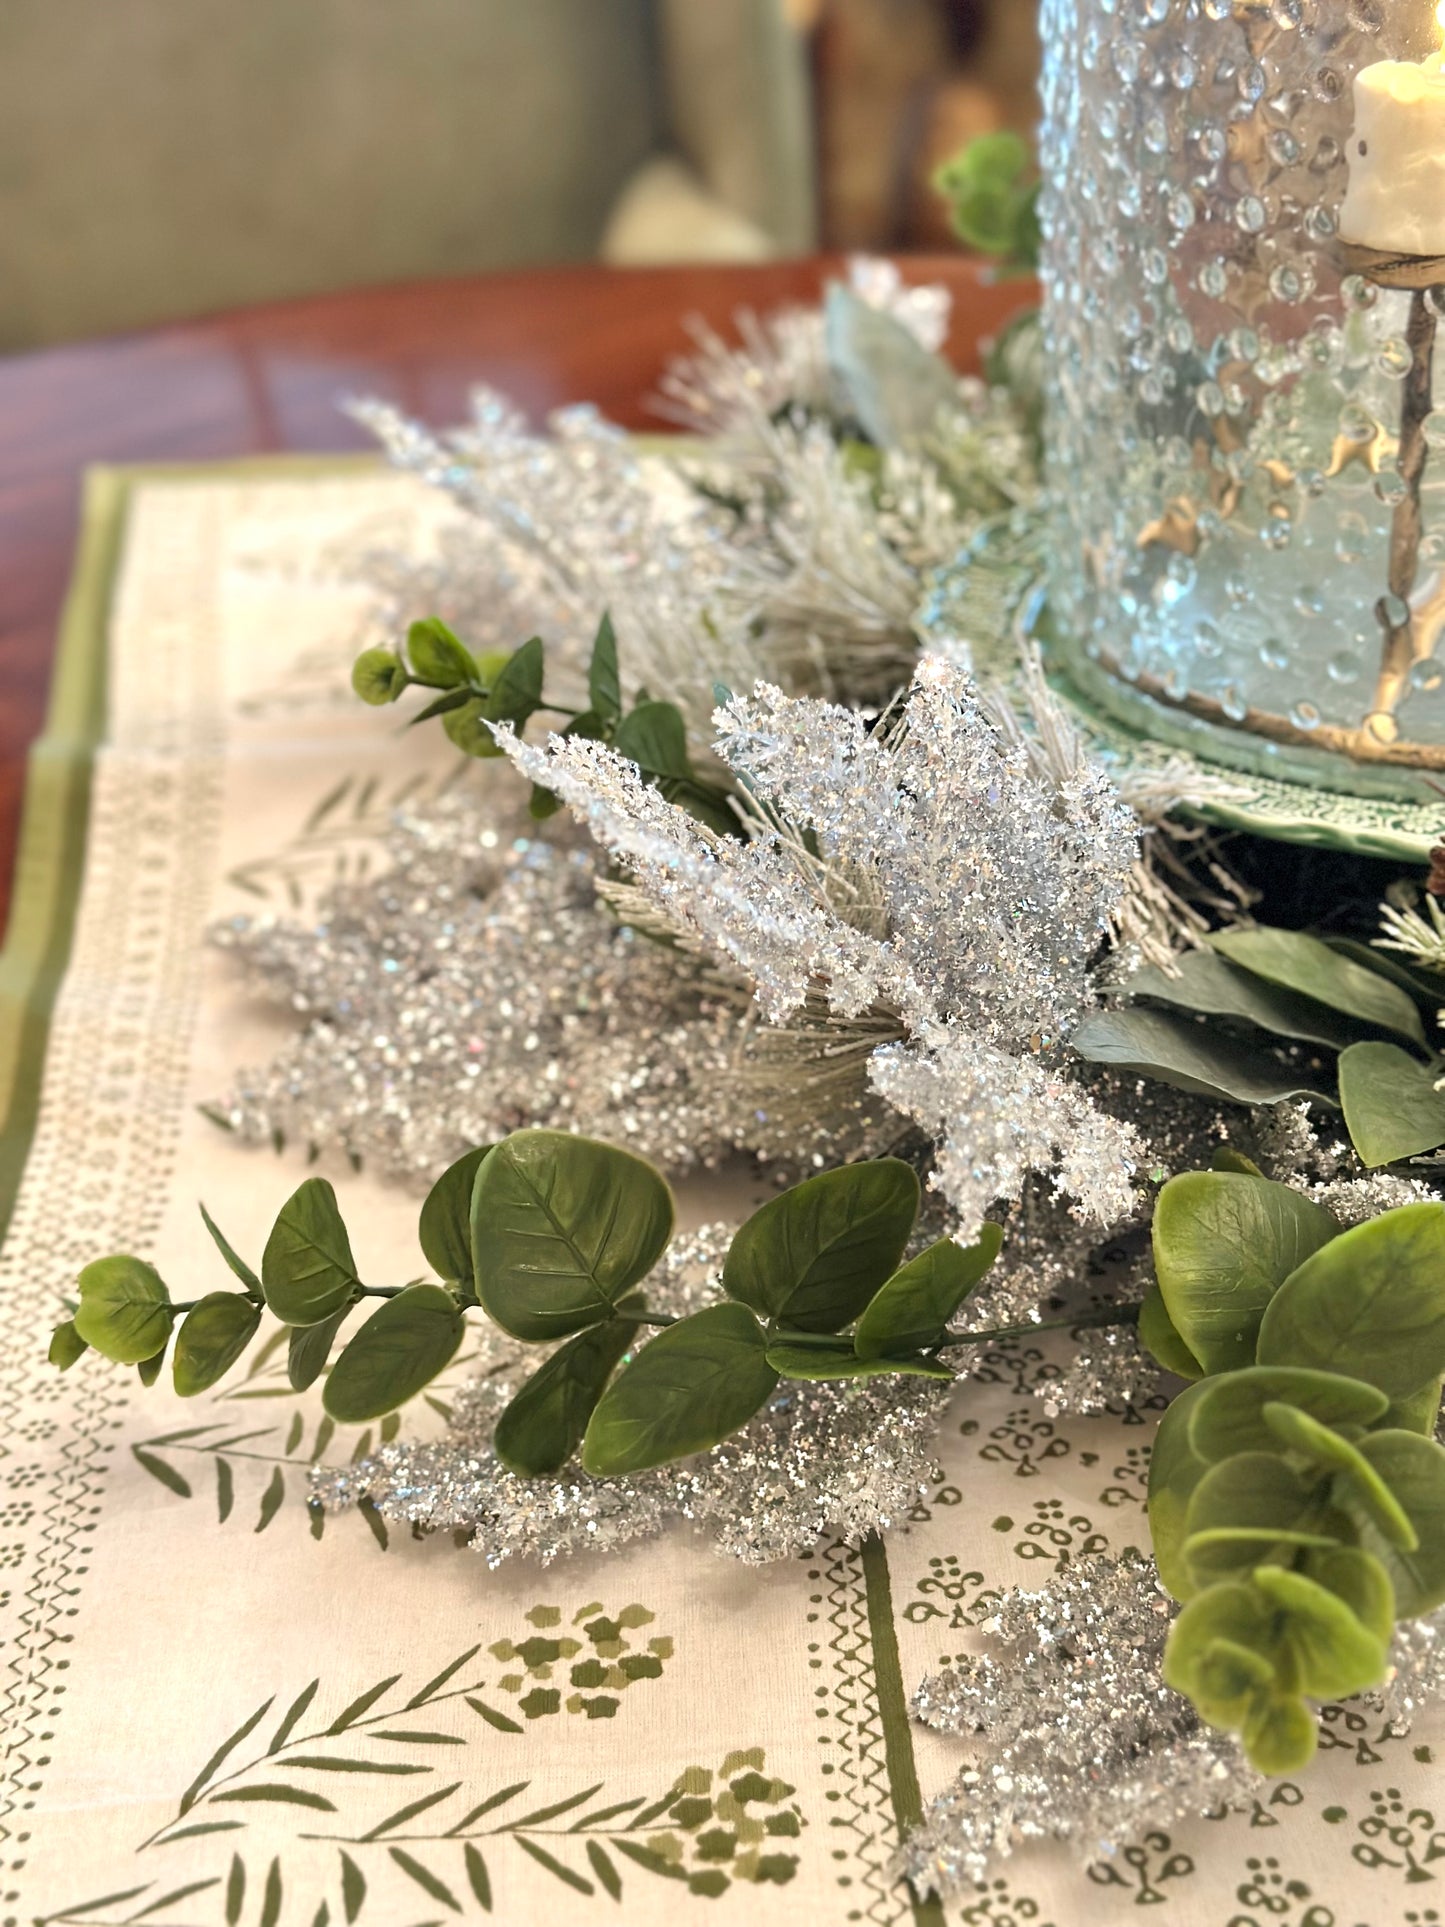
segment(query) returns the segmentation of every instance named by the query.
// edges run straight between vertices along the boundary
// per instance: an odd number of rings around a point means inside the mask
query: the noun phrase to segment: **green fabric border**
[[[147,481],[228,481],[346,474],[379,467],[377,456],[272,456],[223,462],[92,467],[84,474],[77,553],[61,617],[44,731],[29,752],[8,930],[0,957],[0,1244],[8,1229],[37,1121],[51,1015],[70,957],[84,867],[94,754],[104,740],[107,721],[107,646],[110,608],[121,562],[133,490]]]

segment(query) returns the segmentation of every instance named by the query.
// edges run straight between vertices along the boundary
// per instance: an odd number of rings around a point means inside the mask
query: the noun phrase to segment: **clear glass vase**
[[[1154,737],[1199,749],[1213,760],[1363,794],[1419,796],[1428,773],[1445,771],[1445,355],[1430,360],[1445,298],[1445,262],[1395,264],[1339,239],[1354,130],[1354,75],[1379,59],[1421,60],[1442,43],[1433,0],[1044,0],[1043,222],[1052,624],[1063,665],[1096,703]]]

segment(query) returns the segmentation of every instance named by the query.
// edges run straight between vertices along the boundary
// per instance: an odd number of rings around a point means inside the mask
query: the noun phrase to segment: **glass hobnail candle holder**
[[[1395,267],[1339,240],[1353,126],[1355,73],[1379,59],[1420,60],[1441,45],[1434,0],[1043,0],[1043,261],[1051,622],[1061,663],[1092,700],[1135,728],[1232,766],[1362,794],[1419,796],[1423,775],[1445,769],[1445,344],[1431,376],[1429,356],[1445,302],[1445,261]],[[1389,594],[1400,575],[1401,505],[1413,496],[1420,512],[1409,600]],[[1426,455],[1416,488],[1401,472],[1401,443]]]

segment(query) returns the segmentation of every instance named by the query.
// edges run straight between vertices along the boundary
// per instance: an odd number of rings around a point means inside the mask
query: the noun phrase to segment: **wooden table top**
[[[461,418],[469,385],[481,381],[502,389],[535,418],[565,401],[589,400],[628,428],[664,427],[646,401],[668,357],[686,348],[685,320],[694,314],[725,330],[735,311],[813,298],[840,261],[822,257],[780,264],[624,270],[587,266],[411,283],[257,307],[193,322],[0,360],[0,926],[7,911],[27,747],[42,727],[56,626],[73,554],[81,475],[87,464],[212,459],[286,451],[334,451],[364,448],[368,438],[337,409],[340,396],[364,392],[382,396],[436,425]],[[909,281],[947,281],[956,293],[951,351],[962,368],[976,367],[977,348],[1031,293],[1028,283],[993,281],[987,270],[960,257],[918,258],[902,264]]]

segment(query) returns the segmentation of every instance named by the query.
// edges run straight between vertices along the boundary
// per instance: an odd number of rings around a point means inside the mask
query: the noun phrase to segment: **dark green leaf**
[[[367,1890],[367,1885],[363,1872],[351,1857],[343,1849],[340,1853],[342,1876],[343,1905],[347,1923],[354,1923],[362,1910]]]
[[[217,1480],[217,1494],[218,1522],[224,1524],[230,1515],[234,1502],[234,1475],[230,1463],[219,1455],[215,1460]]]
[[[471,1890],[484,1911],[492,1912],[492,1889],[489,1873],[483,1856],[472,1842],[466,1842],[464,1849],[464,1861]]]
[[[461,1904],[443,1881],[415,1857],[397,1845],[388,1849],[393,1862],[430,1896],[457,1913],[461,1913]]]
[[[89,1348],[85,1340],[80,1337],[73,1320],[66,1320],[54,1328],[48,1350],[48,1361],[62,1371],[67,1370],[81,1358]]]
[[[279,1763],[289,1769],[395,1776],[428,1773],[434,1769],[426,1765],[398,1762],[376,1762],[329,1756],[292,1756]]]
[[[1381,1423],[1381,1429],[1404,1429],[1429,1437],[1434,1436],[1440,1412],[1442,1389],[1440,1382],[1431,1380],[1416,1393],[1391,1403]]]
[[[1357,1043],[1342,1054],[1339,1063],[1340,1097],[1351,1139],[1364,1165],[1374,1168],[1432,1151],[1445,1144],[1445,1090],[1436,1089],[1439,1069],[1427,1067],[1392,1043]]]
[[[1244,1021],[1275,1035],[1340,1050],[1364,1036],[1365,1027],[1316,1000],[1295,994],[1248,972],[1211,951],[1190,951],[1176,959],[1173,973],[1152,966],[1139,971],[1123,986],[1131,999],[1144,999],[1194,1012]]]
[[[480,1302],[502,1328],[525,1341],[561,1338],[605,1320],[622,1297],[649,1272],[668,1244],[674,1221],[673,1197],[652,1165],[611,1145],[556,1131],[530,1130],[515,1133],[496,1148],[478,1173],[472,1201],[472,1244]]]
[[[373,706],[382,706],[396,701],[407,687],[408,679],[406,670],[400,658],[391,649],[373,648],[362,652],[354,662],[351,677],[351,684],[354,692],[363,702]]]
[[[1445,1373],[1445,1203],[1429,1202],[1407,1205],[1348,1230],[1303,1262],[1270,1302],[1259,1332],[1258,1363],[1295,1365],[1362,1378],[1394,1399],[1406,1398]]]
[[[461,1287],[468,1296],[474,1295],[470,1224],[471,1202],[478,1170],[493,1146],[476,1146],[450,1165],[430,1190],[419,1215],[419,1237],[424,1256],[440,1278]]]
[[[520,729],[542,702],[544,667],[544,649],[540,638],[532,637],[510,656],[491,685],[482,715],[490,722],[509,722]]]
[[[132,1445],[131,1450],[137,1462],[154,1478],[178,1496],[187,1499],[192,1496],[192,1488],[184,1477],[166,1462],[138,1445]]]
[[[1445,1451],[1435,1441],[1404,1430],[1374,1432],[1359,1442],[1359,1448],[1410,1521],[1419,1543],[1416,1549],[1407,1552],[1391,1544],[1385,1534],[1367,1520],[1359,1521],[1361,1545],[1383,1564],[1394,1586],[1396,1615],[1405,1620],[1429,1613],[1445,1603]]]
[[[173,1379],[176,1392],[183,1397],[194,1397],[215,1385],[241,1356],[260,1325],[262,1306],[244,1293],[217,1292],[200,1299],[184,1318],[177,1334],[173,1363]]]
[[[533,783],[529,801],[529,813],[533,820],[539,822],[547,821],[561,809],[561,801],[553,792]]]
[[[419,680],[431,685],[447,688],[474,680],[479,674],[477,662],[450,628],[440,618],[432,617],[413,622],[408,630],[407,653],[414,673]]]
[[[260,1279],[248,1264],[238,1255],[212,1219],[204,1203],[200,1203],[199,1208],[205,1226],[227,1265],[236,1277],[253,1292],[261,1292]]]
[[[765,1403],[777,1384],[777,1372],[766,1362],[767,1341],[759,1324],[743,1305],[714,1306],[664,1330],[615,1378],[596,1407],[584,1439],[581,1463],[595,1477],[611,1477],[660,1465],[708,1449],[738,1429]]]
[[[285,1492],[284,1474],[278,1465],[273,1470],[261,1500],[257,1525],[254,1530],[258,1533],[264,1531],[274,1519],[284,1500]]]
[[[939,1360],[916,1355],[867,1358],[858,1356],[849,1340],[843,1337],[826,1346],[814,1346],[788,1342],[784,1336],[770,1344],[766,1352],[767,1362],[781,1377],[820,1382],[863,1380],[892,1375],[924,1377],[951,1383],[955,1375],[951,1368]]]
[[[210,1796],[211,1804],[227,1802],[288,1804],[328,1812],[335,1811],[333,1803],[322,1796],[309,1790],[280,1783],[269,1783],[222,1790]]]
[[[225,1913],[228,1927],[237,1927],[243,1910],[246,1887],[245,1865],[238,1853],[233,1855],[227,1885],[225,1904]]]
[[[1233,1172],[1195,1172],[1175,1177],[1163,1188],[1156,1205],[1152,1239],[1157,1279],[1173,1326],[1207,1373],[1227,1371],[1252,1362],[1260,1321],[1274,1294],[1303,1261],[1337,1235],[1338,1225],[1326,1210],[1287,1186]],[[1308,1361],[1280,1358],[1282,1364]]]
[[[351,1727],[399,1681],[401,1674],[387,1677],[366,1690],[349,1703],[326,1730],[327,1736],[335,1736]]]
[[[916,1171],[899,1159],[879,1159],[824,1172],[769,1201],[740,1228],[724,1261],[723,1286],[730,1296],[764,1316],[805,1331],[836,1332],[856,1319],[898,1266],[917,1217],[920,1192]]]
[[[163,1347],[151,1359],[140,1361],[137,1366],[137,1373],[142,1385],[148,1388],[154,1385],[159,1379],[165,1360],[165,1351]]]
[[[289,1333],[287,1362],[288,1380],[293,1390],[300,1392],[308,1389],[326,1367],[334,1340],[353,1307],[354,1299],[348,1298],[338,1311],[314,1325],[292,1328]]]
[[[717,786],[704,783],[693,777],[664,777],[657,780],[657,787],[665,799],[681,809],[718,835],[736,838],[740,832],[739,818],[732,806],[727,792]]]
[[[1250,1105],[1273,1105],[1293,1098],[1312,1097],[1333,1105],[1335,1101],[1328,1079],[1286,1064],[1266,1050],[1192,1020],[1159,1011],[1133,1008],[1096,1013],[1079,1026],[1070,1039],[1073,1049],[1088,1061],[1148,1076],[1174,1087],[1224,1101]]]
[[[591,1883],[567,1867],[536,1842],[522,1835],[514,1835],[517,1844],[544,1868],[570,1887],[585,1895],[591,1895],[596,1891]]]
[[[444,1801],[457,1791],[461,1783],[457,1782],[438,1789],[404,1806],[378,1824],[361,1837],[365,1841],[370,1842]]]
[[[498,758],[503,754],[484,718],[486,703],[482,697],[471,697],[459,706],[448,708],[442,715],[443,730],[454,745],[467,756],[480,759]]]
[[[138,1364],[163,1351],[169,1339],[173,1318],[167,1288],[152,1265],[130,1256],[118,1255],[94,1261],[80,1273],[78,1284],[80,1302],[73,1321],[80,1338],[113,1362]]]
[[[1423,1045],[1424,1033],[1415,999],[1375,971],[1334,950],[1320,940],[1300,932],[1263,928],[1229,930],[1213,934],[1208,941],[1224,958],[1272,984],[1313,999],[1357,1021],[1395,1032]]]
[[[414,1710],[424,1705],[480,1651],[480,1644],[476,1644],[466,1650],[446,1665],[441,1671],[426,1682],[419,1691],[406,1701],[404,1710]]]
[[[588,676],[589,700],[592,710],[603,723],[616,723],[621,715],[621,690],[616,638],[610,614],[604,613],[596,635],[590,660]]]
[[[599,1842],[590,1839],[587,1843],[587,1857],[600,1885],[616,1901],[620,1901],[622,1891],[620,1878],[614,1865]]]
[[[465,1327],[464,1314],[452,1295],[439,1285],[421,1284],[410,1287],[386,1302],[367,1320],[339,1355],[326,1381],[322,1400],[327,1412],[340,1423],[357,1424],[380,1417],[417,1394],[446,1368],[461,1344]]]
[[[1385,978],[1410,994],[1425,1015],[1432,1018],[1445,1002],[1445,979],[1423,968],[1414,971],[1397,958],[1375,946],[1350,939],[1331,936],[1323,939],[1330,949],[1360,964],[1375,974]]]
[[[1370,1426],[1383,1416],[1388,1402],[1380,1391],[1358,1379],[1337,1373],[1278,1366],[1262,1366],[1233,1371],[1211,1379],[1191,1407],[1188,1441],[1195,1456],[1212,1465],[1243,1451],[1277,1450],[1277,1437],[1263,1417],[1265,1406],[1282,1401],[1328,1425]]]
[[[302,1183],[283,1207],[265,1246],[262,1261],[263,1287],[268,1307],[287,1325],[305,1327],[319,1324],[343,1309],[359,1281],[347,1234],[330,1182],[314,1177]]]
[[[1189,1437],[1191,1417],[1208,1384],[1208,1380],[1190,1386],[1171,1403],[1161,1422],[1149,1463],[1148,1514],[1156,1563],[1162,1583],[1175,1599],[1188,1600],[1196,1587],[1182,1556],[1188,1504],[1194,1490],[1209,1468],[1207,1462],[1194,1453]]]
[[[639,1336],[635,1327],[616,1321],[590,1327],[565,1343],[531,1375],[498,1418],[493,1435],[493,1448],[506,1466],[526,1476],[546,1476],[559,1470],[578,1449],[593,1411],[620,1359]]]
[[[994,1264],[1003,1241],[1002,1227],[985,1222],[977,1242],[965,1248],[952,1239],[939,1240],[901,1268],[880,1289],[862,1313],[854,1335],[854,1348],[861,1359],[911,1354],[940,1342],[950,1320]]]
[[[470,705],[479,706],[479,699],[464,686],[447,690],[434,698],[409,719],[408,727],[416,727]]]
[[[468,1696],[467,1704],[492,1727],[499,1731],[519,1735],[524,1729],[519,1723],[477,1698]]]
[[[222,1743],[210,1757],[182,1796],[178,1811],[182,1816],[189,1810],[221,1765],[235,1748],[250,1734],[265,1716],[274,1702],[274,1694],[260,1705],[253,1714]]]
[[[1204,1377],[1204,1370],[1174,1326],[1157,1283],[1150,1286],[1140,1307],[1138,1329],[1141,1342],[1160,1365],[1179,1376],[1192,1381]]]
[[[685,720],[676,705],[665,701],[640,702],[619,724],[612,743],[619,754],[634,761],[644,774],[660,777],[689,778],[692,772],[687,750]]]
[[[274,1754],[283,1746],[316,1696],[319,1686],[319,1679],[313,1679],[294,1700],[279,1725],[267,1749],[268,1754]]]
[[[273,1857],[268,1870],[264,1889],[262,1909],[257,1927],[279,1927],[283,1895],[283,1885],[279,1857]]]

